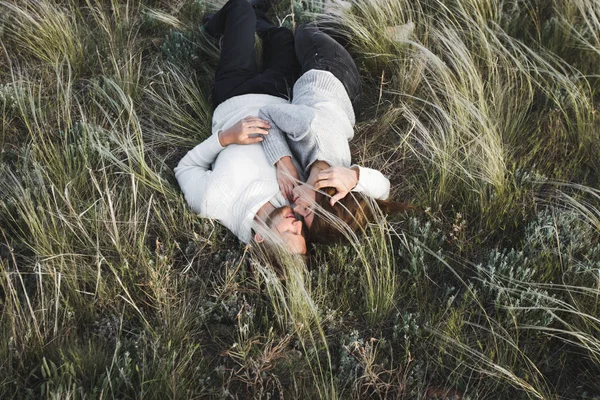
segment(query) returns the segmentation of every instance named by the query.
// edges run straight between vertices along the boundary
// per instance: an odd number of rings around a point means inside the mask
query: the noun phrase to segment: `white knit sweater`
[[[287,100],[278,97],[262,94],[248,94],[234,97],[220,104],[216,109],[213,116],[211,136],[188,152],[175,169],[175,175],[187,202],[193,210],[204,217],[216,219],[235,234],[242,242],[247,243],[251,240],[251,231],[254,217],[262,205],[269,201],[276,207],[288,204],[279,190],[276,174],[276,168],[268,162],[261,144],[221,146],[218,139],[218,131],[229,127],[248,115],[257,115],[261,107],[270,104],[287,104]]]

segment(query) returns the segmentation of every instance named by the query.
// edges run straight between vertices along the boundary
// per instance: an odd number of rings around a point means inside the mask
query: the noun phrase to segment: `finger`
[[[330,178],[333,174],[333,170],[332,172],[331,169],[327,169],[322,171],[317,174],[317,180],[322,179],[326,179]]]
[[[331,206],[335,206],[333,205],[338,201],[342,199],[346,196],[347,192],[337,192],[330,200],[330,201]]]
[[[294,191],[293,193],[294,188],[296,185],[294,181],[293,181],[289,183],[288,190],[289,200],[292,201],[293,201],[294,195]]]
[[[261,119],[258,116],[254,115],[249,115],[245,117],[244,116],[243,121],[252,121],[256,120],[265,121]]]
[[[248,115],[250,116],[247,116],[242,120],[246,121],[250,121],[254,120],[259,121],[263,121],[267,123],[268,123],[268,121],[260,118],[258,116],[252,115]]]
[[[255,122],[257,125],[258,126],[267,127],[265,128],[270,128],[271,126],[269,122],[269,121],[258,118],[257,119],[256,117]]]
[[[257,136],[259,137],[249,137],[246,139],[246,143],[248,144],[252,144],[261,142],[265,139],[261,136]]]
[[[266,135],[269,133],[268,129],[261,128],[257,127],[245,127],[243,131],[245,134],[250,135],[257,134]]]
[[[249,132],[246,136],[247,139],[254,139],[259,137],[263,137],[269,134],[267,133],[269,132]]]
[[[318,189],[324,188],[327,187],[333,187],[337,189],[339,185],[337,183],[335,179],[322,179],[324,180],[320,180],[315,183],[315,188]]]
[[[286,182],[281,185],[281,189],[282,193],[287,200],[291,202],[293,200],[293,196],[291,188],[288,182]]]
[[[255,126],[246,126],[248,127],[243,128],[250,133],[257,132],[268,134],[269,130],[269,127]]]
[[[328,187],[328,180],[317,180],[319,181],[315,182],[315,189],[320,189],[324,187]]]
[[[257,118],[252,118],[254,119],[249,119],[245,121],[246,126],[256,127],[260,127],[266,129],[270,128],[271,127],[268,121]]]
[[[268,124],[264,124],[256,122],[251,121],[249,122],[244,122],[244,129],[247,130],[256,130],[267,131],[271,128]]]

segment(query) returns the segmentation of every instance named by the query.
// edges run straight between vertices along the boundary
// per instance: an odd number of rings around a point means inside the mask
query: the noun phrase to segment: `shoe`
[[[250,3],[255,10],[258,10],[267,13],[273,5],[279,3],[279,0],[250,0]]]
[[[206,12],[202,18],[202,24],[205,28],[208,22],[216,13],[214,12]]]
[[[213,17],[216,13],[214,12],[206,12],[202,18],[202,27],[205,33],[216,41],[218,42],[219,40],[223,36],[221,32],[214,32],[214,27],[210,30],[209,23],[209,22]]]

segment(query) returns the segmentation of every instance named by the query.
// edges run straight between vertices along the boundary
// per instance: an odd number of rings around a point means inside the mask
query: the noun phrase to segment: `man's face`
[[[276,232],[277,232],[291,252],[297,254],[306,254],[306,242],[302,234],[302,222],[296,219],[296,217],[290,206],[284,206],[276,209],[269,215],[270,222],[269,227]]]
[[[315,191],[307,185],[301,184],[293,188],[293,199],[294,207],[293,211],[303,217],[304,222],[309,229],[312,224],[314,218],[314,214],[313,209],[315,202]]]

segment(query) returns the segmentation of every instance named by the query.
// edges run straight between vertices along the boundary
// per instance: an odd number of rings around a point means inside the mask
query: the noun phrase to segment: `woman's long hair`
[[[307,242],[327,244],[339,243],[350,240],[354,236],[364,231],[368,223],[375,222],[378,215],[394,215],[416,208],[407,203],[379,200],[365,196],[359,193],[351,192],[331,206],[330,199],[336,192],[336,188],[328,187],[316,192],[316,206],[314,210],[314,218],[308,231]]]

